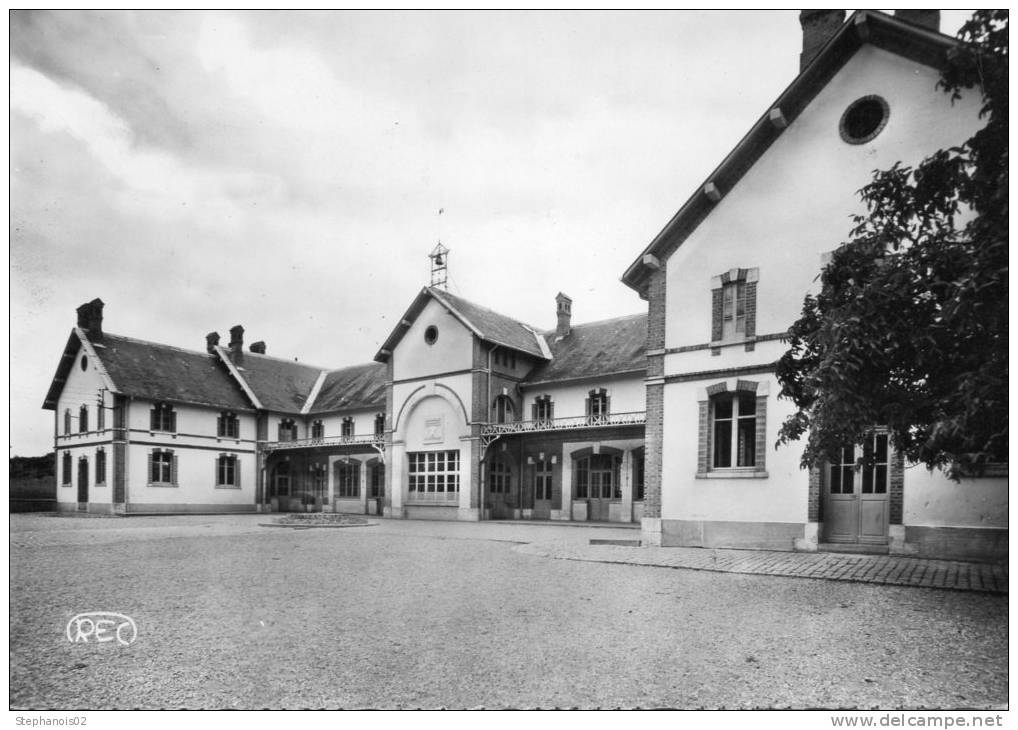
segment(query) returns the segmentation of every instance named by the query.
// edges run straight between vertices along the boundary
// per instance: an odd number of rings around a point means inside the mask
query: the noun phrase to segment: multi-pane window
[[[164,450],[155,450],[150,455],[150,484],[157,484],[170,485],[176,483],[175,474],[176,459],[172,451]]]
[[[95,483],[98,485],[106,483],[106,453],[104,449],[100,448],[96,451],[95,468]]]
[[[280,421],[278,432],[278,440],[282,442],[295,441],[298,439],[298,429],[297,425],[293,419],[284,419]]]
[[[511,491],[511,468],[502,461],[493,461],[489,468],[489,491],[493,494],[509,494]]]
[[[71,413],[70,409],[65,409],[64,416],[64,435],[70,435],[71,431]]]
[[[382,496],[384,492],[384,488],[385,470],[384,465],[380,463],[376,463],[370,467],[370,498],[378,498]]]
[[[534,476],[535,500],[543,501],[552,499],[552,464],[548,461],[538,461],[536,463]]]
[[[335,477],[335,493],[337,498],[358,498],[360,495],[360,465],[356,462],[349,462],[345,463],[340,461],[335,463],[334,469]]]
[[[497,396],[493,405],[494,419],[495,423],[506,423],[514,420],[513,415],[514,411],[512,401],[510,397],[506,395]]]
[[[312,423],[311,430],[311,438],[314,439],[319,440],[324,438],[324,424],[322,420],[317,420]]]
[[[577,460],[574,471],[576,480],[576,499],[621,499],[621,487],[618,477],[618,459],[612,455],[604,454],[595,454]]]
[[[724,340],[733,339],[746,333],[746,283],[742,281],[726,283],[722,290],[722,336]]]
[[[229,412],[224,412],[219,415],[217,423],[217,436],[227,438],[239,438],[239,419],[236,414]]]
[[[172,406],[166,403],[159,403],[150,411],[151,421],[150,427],[152,431],[176,432],[176,415]]]
[[[352,437],[354,434],[354,421],[352,417],[347,417],[343,419],[341,426],[341,436],[345,438]]]
[[[385,430],[385,415],[381,413],[376,415],[374,422],[374,434],[376,437],[380,437],[384,436]]]
[[[533,419],[539,421],[549,421],[553,420],[553,403],[550,396],[546,395],[535,399],[533,410]]]
[[[232,455],[222,454],[217,458],[216,467],[216,482],[217,486],[239,486],[239,467],[237,455]]]
[[[443,451],[415,452],[408,453],[408,487],[410,499],[431,500],[454,499],[459,491],[460,481],[459,469],[460,463],[460,452],[456,450]]]
[[[642,448],[632,452],[633,474],[633,501],[643,501],[645,497],[645,452]]]
[[[859,492],[863,494],[885,494],[888,490],[888,434],[874,434],[866,439],[862,446],[862,462],[859,468],[860,473]],[[840,450],[836,459],[828,463],[830,494],[856,494],[856,470],[857,447],[851,446]]]
[[[61,482],[63,486],[70,486],[72,482],[72,460],[70,452],[64,452],[62,459],[62,478]]]
[[[82,433],[88,432],[88,409],[87,405],[82,405],[79,410],[79,432]]]
[[[752,467],[756,466],[756,429],[757,415],[755,394],[743,394],[735,395],[723,394],[712,398],[712,468]]]
[[[609,398],[606,389],[590,390],[587,401],[587,414],[588,422],[595,424],[605,422],[609,412]]]

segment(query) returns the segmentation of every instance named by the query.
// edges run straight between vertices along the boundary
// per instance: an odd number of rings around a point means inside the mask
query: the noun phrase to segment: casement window
[[[575,495],[576,499],[621,499],[621,486],[619,478],[620,459],[616,456],[609,454],[592,454],[576,460],[574,465]]]
[[[324,438],[324,424],[322,420],[317,420],[312,423],[311,430],[311,438],[314,439],[319,440]]]
[[[510,397],[506,395],[500,395],[496,397],[493,406],[493,410],[494,422],[500,424],[514,421],[514,410],[512,401]]]
[[[546,395],[536,398],[533,405],[532,414],[533,420],[538,421],[550,421],[554,419],[553,408],[553,402],[551,396]]]
[[[345,438],[354,436],[354,419],[351,417],[347,417],[343,419],[341,426],[341,436]]]
[[[172,432],[176,432],[176,414],[172,406],[166,403],[159,403],[150,411],[150,430],[155,431]]]
[[[88,424],[89,420],[88,415],[88,409],[87,405],[82,405],[79,410],[79,420],[78,429],[79,433],[85,433],[89,431]]]
[[[383,437],[385,432],[385,415],[381,413],[376,415],[374,422],[374,435],[377,437]]]
[[[296,441],[298,438],[298,427],[293,419],[284,419],[280,421],[278,429],[278,441],[283,442]]]
[[[72,458],[70,453],[65,451],[62,457],[61,484],[67,487],[71,486],[72,482]]]
[[[537,461],[535,465],[534,478],[534,499],[540,501],[552,500],[552,490],[553,478],[552,465],[550,461]]]
[[[97,486],[102,485],[106,483],[106,453],[103,448],[99,448],[96,453],[95,464],[95,482]]]
[[[635,501],[643,501],[645,497],[645,449],[641,448],[632,451],[632,499]]]
[[[592,424],[605,423],[609,414],[610,402],[606,389],[602,388],[590,391],[586,400],[586,414],[588,423]]]
[[[217,487],[240,487],[240,467],[237,455],[225,454],[220,454],[216,460],[216,479],[215,483]]]
[[[712,278],[712,307],[711,340],[712,344],[734,342],[753,341],[756,335],[756,298],[759,273],[758,269],[734,269]]]
[[[706,388],[706,398],[700,401],[699,433],[698,476],[707,477],[713,472],[720,476],[765,476],[766,420],[766,393],[758,382],[738,380],[734,391],[729,391],[727,383],[719,383]]]
[[[408,483],[409,499],[419,501],[456,501],[460,486],[460,452],[456,450],[444,451],[414,452],[408,453]]]
[[[290,495],[291,487],[291,473],[289,461],[280,461],[273,469],[273,474],[270,486],[270,496],[280,497]]]
[[[65,409],[64,418],[64,435],[71,435],[71,412],[69,408]]]
[[[512,474],[511,469],[508,465],[501,461],[494,461],[490,464],[489,471],[489,492],[493,494],[510,494],[512,486]]]
[[[336,498],[359,498],[360,494],[360,464],[354,460],[346,463],[339,461],[334,464],[335,486],[335,494]]]
[[[239,438],[239,419],[236,414],[229,412],[224,412],[219,415],[217,422],[217,436],[224,438]]]
[[[177,456],[170,450],[157,450],[152,451],[149,456],[149,485],[177,486]]]

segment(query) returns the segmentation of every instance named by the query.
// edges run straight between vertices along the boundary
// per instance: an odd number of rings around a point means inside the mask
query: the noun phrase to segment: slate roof
[[[428,289],[435,298],[449,306],[478,331],[481,338],[537,357],[545,357],[537,339],[537,330],[507,316],[481,306],[442,290]]]
[[[386,401],[386,365],[378,363],[369,363],[335,370],[328,372],[311,408],[309,413],[319,413],[344,409],[371,408],[384,408]]]
[[[242,361],[236,365],[239,372],[265,409],[278,412],[299,413],[307,401],[323,369],[295,361],[244,351]]]
[[[149,400],[196,404],[235,410],[253,410],[243,392],[214,355],[106,333],[101,340],[88,339],[119,393]]]
[[[644,313],[573,326],[569,335],[556,342],[554,330],[544,335],[552,352],[552,359],[534,370],[527,376],[524,386],[625,373],[642,373],[646,371],[647,314]]]

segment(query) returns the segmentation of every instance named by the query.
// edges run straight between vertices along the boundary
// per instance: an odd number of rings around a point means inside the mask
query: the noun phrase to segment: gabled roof
[[[768,109],[737,145],[689,198],[622,276],[622,282],[644,295],[649,276],[702,222],[721,198],[726,195],[856,52],[867,43],[928,66],[939,68],[945,62],[947,52],[958,43],[949,36],[872,10],[859,10],[854,13]]]
[[[386,401],[386,365],[378,363],[368,363],[325,372],[319,391],[307,411],[313,414],[339,410],[352,410],[362,408],[384,408]]]
[[[548,358],[540,340],[541,336],[536,329],[511,318],[434,287],[426,287],[421,291],[396,327],[384,343],[374,359],[385,363],[408,329],[431,299],[436,300],[459,321],[476,336],[485,341],[515,350],[542,359]]]
[[[321,368],[294,361],[269,356],[251,352],[244,352],[240,361],[232,364],[263,408],[272,411],[288,413],[300,413],[312,394],[313,389],[322,372]]]
[[[102,338],[94,340],[81,328],[72,332],[43,406],[47,409],[55,409],[59,395],[78,350],[83,347],[93,352],[97,367],[104,376],[112,392],[148,400],[200,405],[241,411],[253,409],[241,390],[213,355],[106,333]]]
[[[524,388],[549,383],[626,374],[638,375],[646,371],[647,314],[637,314],[618,318],[573,326],[569,335],[556,342],[554,331],[546,333],[552,355],[552,360],[539,366],[529,374],[523,384]]]

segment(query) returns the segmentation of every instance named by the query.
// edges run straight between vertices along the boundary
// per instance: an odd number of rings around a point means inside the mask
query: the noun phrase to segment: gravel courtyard
[[[575,527],[381,521],[374,526],[302,530],[260,527],[265,515],[104,518],[15,515],[11,516],[11,708],[32,709],[177,708],[524,708],[581,707],[1001,708],[1008,703],[1008,597],[987,594],[557,560],[518,552],[515,544],[530,542],[586,542],[591,538],[634,538],[634,531]],[[70,618],[85,611],[113,611],[133,617],[139,633],[134,644],[70,642],[64,632]]]

